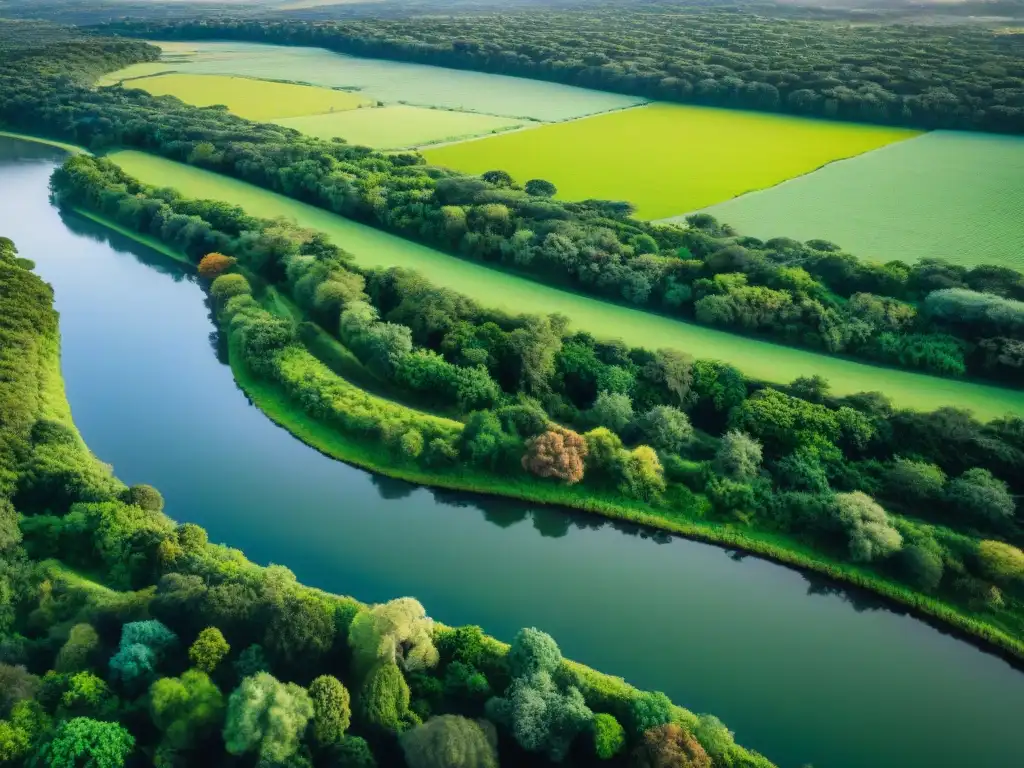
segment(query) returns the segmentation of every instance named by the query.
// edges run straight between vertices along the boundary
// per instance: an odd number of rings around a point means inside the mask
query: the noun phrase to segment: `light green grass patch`
[[[401,62],[352,57],[316,48],[221,42],[152,42],[164,50],[168,69],[191,74],[225,74],[357,90],[371,99],[389,104],[399,103],[545,121],[557,121],[619,109],[643,103],[645,99],[534,80]],[[123,70],[108,76],[114,83],[122,76]]]
[[[367,108],[332,114],[279,119],[273,122],[321,139],[342,138],[351,144],[367,146],[382,150],[414,147],[444,141],[453,141],[516,128],[528,121],[472,113],[399,105],[371,109]]]
[[[833,165],[810,175],[709,208],[709,212],[745,234],[765,239],[776,236],[828,240],[865,259],[914,261],[935,256],[963,265],[994,264],[1024,270],[1024,137],[938,131]]]
[[[632,345],[655,349],[663,347],[678,348],[696,357],[722,360],[733,364],[752,377],[784,384],[799,376],[821,375],[828,379],[837,394],[882,390],[902,407],[928,410],[949,404],[972,409],[983,420],[1010,412],[1024,414],[1024,393],[976,383],[942,379],[904,371],[887,369],[739,336],[575,294],[458,258],[230,178],[140,152],[116,152],[109,156],[129,174],[148,184],[174,187],[189,197],[223,200],[243,207],[249,214],[268,218],[286,216],[304,227],[326,233],[335,244],[349,252],[361,267],[401,266],[418,271],[435,283],[469,295],[485,305],[516,313],[563,313],[571,319],[573,327],[605,339],[619,338]]]
[[[134,64],[112,73],[105,74],[95,83],[100,86],[110,86],[129,81],[152,76],[173,71],[176,68],[174,64],[163,61]]]
[[[919,134],[912,130],[807,119],[780,115],[659,103],[578,121],[428,150],[425,155],[430,163],[476,174],[499,167],[521,182],[536,178],[548,179],[559,188],[559,196],[570,201],[594,198],[628,201],[636,205],[639,218],[662,218],[710,205],[756,189],[767,188],[841,158],[849,157]]]
[[[172,95],[187,103],[202,107],[224,105],[233,113],[244,118],[257,121],[338,112],[357,108],[367,103],[366,98],[352,93],[325,88],[231,76],[183,74],[169,74],[132,80],[127,83],[127,87],[145,90],[155,96]]]

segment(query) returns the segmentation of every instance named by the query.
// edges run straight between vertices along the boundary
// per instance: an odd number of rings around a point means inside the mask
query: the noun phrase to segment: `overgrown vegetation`
[[[651,738],[646,733],[610,741],[604,735],[653,696],[562,659],[552,638],[534,629],[521,631],[509,649],[473,627],[449,628],[436,625],[411,597],[372,607],[300,585],[285,567],[256,567],[237,551],[209,544],[204,529],[167,518],[159,491],[144,485],[125,487],[89,454],[68,417],[60,380],[57,324],[50,290],[0,237],[0,331],[4,385],[0,392],[0,444],[5,446],[0,494],[0,762],[17,766],[223,765],[448,768],[508,765],[623,765]],[[667,702],[661,720],[694,735],[700,731],[718,765],[770,768],[771,762],[734,744],[728,731],[713,717],[699,717]],[[567,731],[561,709],[539,713],[514,692],[524,670],[543,672],[544,686],[573,701],[573,729]],[[510,719],[530,719],[531,729],[512,728]]]

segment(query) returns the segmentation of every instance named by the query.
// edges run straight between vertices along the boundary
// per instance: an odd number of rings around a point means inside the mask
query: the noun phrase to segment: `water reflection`
[[[108,246],[119,254],[131,255],[140,262],[160,273],[169,276],[176,282],[187,281],[195,281],[196,277],[185,266],[154,250],[141,244],[129,237],[72,212],[61,210],[59,213],[62,223],[74,234]]]

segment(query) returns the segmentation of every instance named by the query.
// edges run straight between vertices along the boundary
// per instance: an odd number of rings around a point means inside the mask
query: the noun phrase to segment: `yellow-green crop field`
[[[658,219],[692,211],[805,174],[836,160],[851,157],[920,134],[907,129],[834,122],[771,114],[658,103],[569,122],[435,148],[424,153],[429,163],[476,174],[500,167],[521,182],[536,178],[548,179],[559,188],[559,197],[569,200],[593,198],[629,201],[636,206],[639,218]]]
[[[126,83],[127,87],[142,89],[156,96],[172,95],[187,103],[202,107],[224,104],[232,113],[244,118],[257,121],[329,113],[355,109],[367,103],[367,99],[359,95],[334,89],[238,77],[215,75],[168,74],[132,80]]]
[[[513,129],[531,121],[464,112],[399,105],[274,120],[277,124],[289,127],[311,136],[324,139],[339,137],[351,144],[367,146],[377,149],[396,149],[454,140]]]
[[[484,305],[516,313],[562,313],[571,319],[572,327],[604,339],[619,338],[632,345],[655,349],[668,346],[698,357],[728,361],[752,377],[784,384],[799,376],[822,375],[831,382],[833,392],[840,395],[864,391],[883,391],[902,407],[929,410],[949,405],[972,409],[979,418],[989,419],[1009,413],[1024,415],[1024,392],[967,381],[944,379],[897,369],[889,369],[762,341],[680,321],[565,291],[438,251],[237,180],[141,152],[122,151],[109,156],[128,173],[147,184],[172,187],[189,197],[220,200],[243,207],[249,214],[269,218],[282,216],[293,220],[300,226],[325,233],[333,242],[353,255],[357,264],[363,267],[401,266],[421,272],[434,283],[467,294]]]

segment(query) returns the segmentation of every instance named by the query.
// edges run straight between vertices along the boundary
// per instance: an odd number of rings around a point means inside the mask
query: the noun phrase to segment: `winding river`
[[[0,138],[0,235],[11,237],[55,289],[63,336],[63,370],[75,419],[90,447],[128,483],[148,482],[162,489],[171,515],[206,527],[212,539],[241,549],[256,562],[285,564],[308,584],[375,602],[411,593],[421,599],[433,616],[448,623],[476,623],[503,640],[528,624],[552,632],[568,656],[646,688],[662,689],[683,706],[720,716],[744,743],[789,768],[812,763],[818,768],[1002,768],[1020,764],[1016,741],[1024,704],[1024,676],[1002,660],[862,595],[828,585],[790,569],[704,544],[658,536],[584,515],[437,492],[383,479],[325,458],[271,423],[239,391],[218,350],[203,292],[176,263],[87,221],[61,214],[47,202],[47,180],[61,154],[47,147]]]

